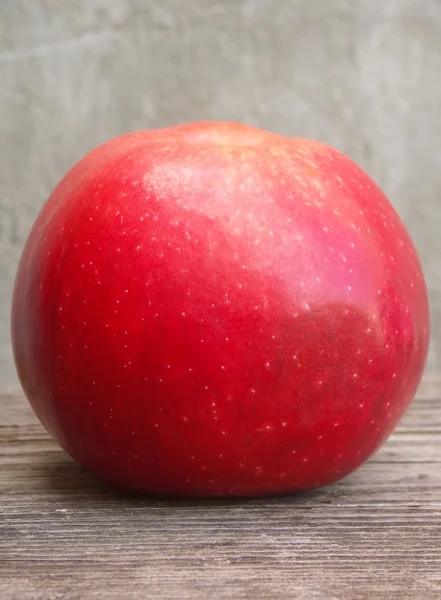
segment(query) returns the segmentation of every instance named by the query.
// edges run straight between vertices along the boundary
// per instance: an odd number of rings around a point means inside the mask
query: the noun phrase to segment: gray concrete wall
[[[16,381],[8,342],[11,286],[22,245],[40,206],[63,173],[86,152],[110,137],[132,130],[205,119],[238,120],[290,135],[319,138],[343,150],[364,167],[384,189],[410,229],[423,261],[432,298],[433,334],[429,370],[441,370],[441,237],[438,232],[441,226],[441,0],[0,0],[0,385]]]

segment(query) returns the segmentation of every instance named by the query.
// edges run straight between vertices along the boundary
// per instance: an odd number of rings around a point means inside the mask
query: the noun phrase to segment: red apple
[[[429,336],[428,302],[423,273],[413,245],[399,217],[375,183],[345,155],[319,142],[284,137],[243,125],[224,123],[200,123],[126,135],[108,142],[85,157],[60,182],[42,210],[30,234],[19,265],[13,301],[12,336],[16,363],[22,386],[43,425],[68,453],[89,471],[119,485],[144,492],[186,496],[236,496],[294,492],[333,482],[359,467],[390,435],[415,394],[426,359]]]

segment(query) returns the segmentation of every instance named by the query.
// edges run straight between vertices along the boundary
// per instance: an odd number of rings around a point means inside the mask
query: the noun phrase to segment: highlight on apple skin
[[[355,163],[337,150],[315,141],[284,137],[241,124],[208,122],[133,133],[109,141],[83,158],[58,184],[38,216],[23,251],[16,278],[12,315],[12,343],[18,374],[29,401],[45,428],[74,459],[97,476],[125,488],[152,494],[194,497],[226,497],[289,493],[333,483],[359,467],[391,434],[414,396],[425,365],[429,339],[429,313],[426,287],[420,262],[405,227],[382,191]]]

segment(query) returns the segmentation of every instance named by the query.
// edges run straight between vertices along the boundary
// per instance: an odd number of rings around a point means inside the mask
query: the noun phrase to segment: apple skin
[[[429,313],[426,287],[420,263],[406,229],[379,187],[348,157],[319,142],[284,137],[240,124],[209,122],[139,132],[119,137],[92,151],[62,179],[42,209],[26,243],[16,277],[12,316],[12,342],[19,378],[32,407],[47,430],[74,459],[97,476],[129,489],[169,496],[224,497],[290,493],[332,483],[358,468],[389,437],[413,398],[426,362],[429,338]]]

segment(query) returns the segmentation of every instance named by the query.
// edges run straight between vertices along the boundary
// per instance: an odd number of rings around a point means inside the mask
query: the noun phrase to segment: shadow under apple
[[[43,459],[38,466],[34,465],[33,471],[45,494],[62,506],[68,506],[72,508],[91,507],[98,504],[104,508],[152,507],[175,508],[202,507],[224,507],[228,508],[254,506],[288,505],[305,509],[324,504],[335,502],[342,493],[340,482],[313,490],[281,495],[275,494],[270,495],[230,498],[182,498],[157,494],[148,494],[125,490],[109,483],[88,472],[64,452],[60,450],[59,452],[51,452],[51,460]],[[347,486],[348,478],[345,478],[343,485]]]

